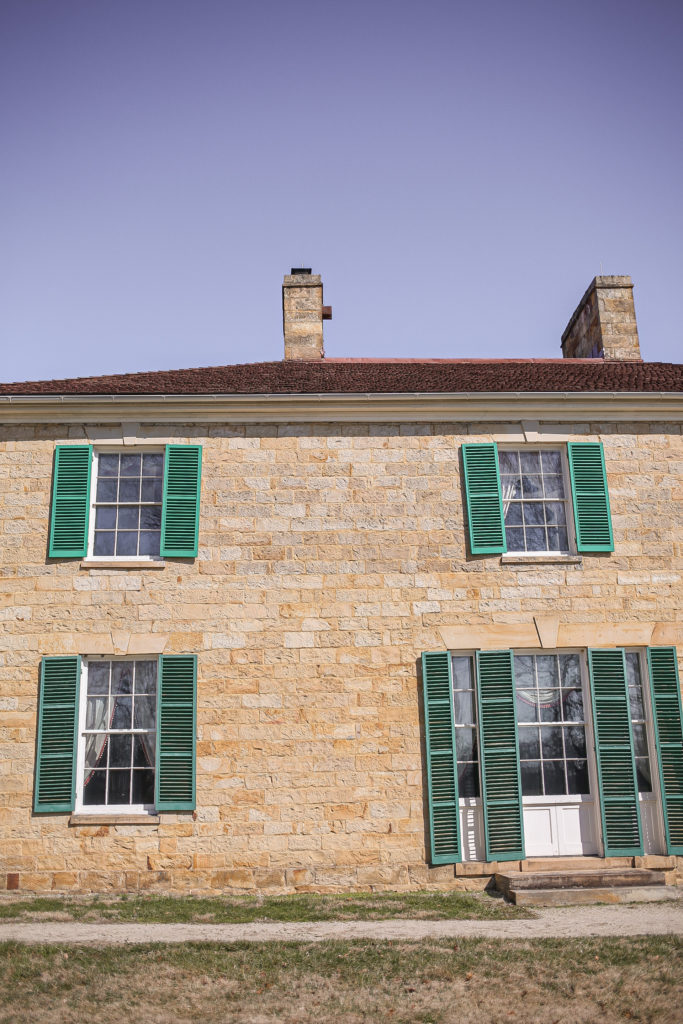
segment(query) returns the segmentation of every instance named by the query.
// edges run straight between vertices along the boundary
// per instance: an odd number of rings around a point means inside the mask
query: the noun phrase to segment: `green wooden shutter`
[[[588,654],[593,718],[604,849],[604,856],[621,856],[642,854],[643,850],[637,785],[625,665],[625,658],[623,649],[610,650],[589,649]]]
[[[481,443],[479,444],[462,444],[462,451],[470,547],[471,554],[482,554],[503,553],[507,550],[506,545],[497,447],[496,443]]]
[[[81,662],[78,656],[44,657],[41,664],[34,799],[34,811],[38,813],[69,812],[73,810],[75,794],[75,770],[78,720],[78,704]]]
[[[174,445],[168,444],[165,453],[160,555],[176,557],[196,557],[198,549],[202,448],[198,445]]]
[[[578,443],[570,442],[568,446],[568,452],[577,544],[578,552],[608,552],[614,550],[609,498],[603,448],[601,443]]]
[[[678,675],[676,647],[671,647],[648,648],[648,661],[660,782],[668,854],[683,855],[683,738],[680,685]]]
[[[92,455],[92,445],[57,445],[55,454],[48,555],[55,558],[85,557],[87,553]]]
[[[171,656],[162,654],[159,659],[157,697],[157,725],[155,802],[157,810],[194,810],[196,800],[195,777],[196,747],[196,655]]]
[[[516,716],[513,659],[512,651],[477,652],[477,686],[479,750],[484,816],[486,855],[487,861],[521,859],[525,857],[521,784]]]
[[[460,863],[458,784],[457,777],[451,668],[451,656],[446,652],[424,652],[422,656],[422,671],[426,740],[431,864]]]

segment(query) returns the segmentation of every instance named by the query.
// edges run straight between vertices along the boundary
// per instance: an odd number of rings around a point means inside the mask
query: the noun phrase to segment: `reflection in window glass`
[[[455,736],[459,797],[479,797],[479,779],[475,705],[474,674],[473,658],[465,656],[452,656],[452,666]]]
[[[578,654],[547,655],[515,655],[514,666],[522,790],[524,796],[589,794],[589,782],[586,755],[585,722],[579,658]]]
[[[565,487],[561,451],[519,451],[499,451],[499,463],[507,546],[509,552],[569,552]]]

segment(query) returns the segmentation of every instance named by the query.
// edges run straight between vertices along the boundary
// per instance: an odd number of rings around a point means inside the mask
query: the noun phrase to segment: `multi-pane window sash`
[[[113,807],[140,810],[154,806],[157,682],[157,660],[90,660],[84,667],[84,705],[81,709],[80,744],[77,789],[77,801],[85,810],[109,809]]]
[[[652,782],[647,731],[647,722],[642,679],[640,654],[626,651],[625,656],[630,714],[633,732],[633,741],[638,791],[642,793],[652,792]]]
[[[100,452],[95,455],[94,529],[92,543],[93,557],[159,557],[161,530],[163,487],[164,455],[160,452]]]
[[[452,660],[455,741],[457,764],[459,797],[463,798],[480,796],[478,753],[476,725],[476,695],[474,685],[474,659],[470,656],[453,655]]]
[[[568,503],[562,452],[558,450],[499,450],[499,463],[507,552],[569,552]]]

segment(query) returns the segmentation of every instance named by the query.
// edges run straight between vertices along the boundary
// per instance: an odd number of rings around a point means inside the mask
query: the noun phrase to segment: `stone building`
[[[498,864],[527,867],[533,858],[595,856],[674,869],[683,850],[683,754],[676,646],[683,644],[683,366],[641,361],[630,278],[596,277],[566,329],[561,360],[326,359],[322,323],[329,315],[318,276],[297,268],[283,285],[284,361],[0,386],[0,622],[0,887],[29,891],[399,888],[484,886]]]

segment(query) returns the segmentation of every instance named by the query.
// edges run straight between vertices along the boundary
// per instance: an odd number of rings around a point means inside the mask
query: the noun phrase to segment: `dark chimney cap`
[[[312,268],[291,268],[291,275],[312,275]]]

